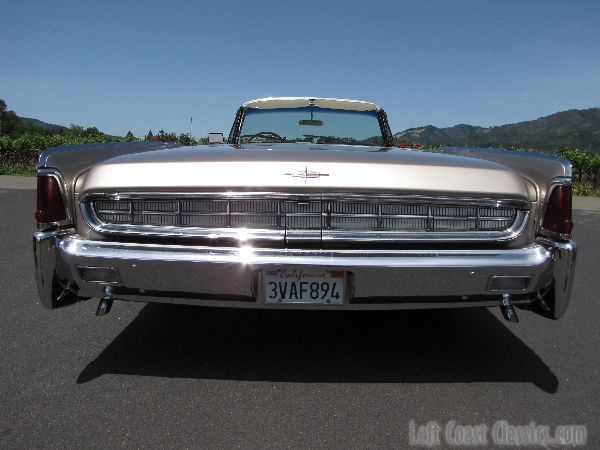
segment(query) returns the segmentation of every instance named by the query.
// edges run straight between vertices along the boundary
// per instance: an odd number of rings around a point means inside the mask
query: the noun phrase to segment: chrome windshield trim
[[[241,106],[245,108],[270,109],[283,108],[299,108],[309,106],[311,101],[315,106],[345,110],[357,111],[372,110],[376,111],[381,109],[378,105],[370,102],[350,99],[324,98],[319,97],[267,97],[253,100],[246,102]]]

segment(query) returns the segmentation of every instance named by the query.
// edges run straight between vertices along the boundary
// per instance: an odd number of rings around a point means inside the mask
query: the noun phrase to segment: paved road
[[[0,423],[0,449],[61,448],[408,448],[410,420],[418,427],[430,423],[441,426],[440,443],[447,444],[444,432],[455,420],[460,425],[484,425],[490,428],[486,436],[491,447],[491,429],[504,421],[513,426],[546,425],[586,425],[589,448],[600,448],[600,412],[599,293],[600,212],[580,209],[575,211],[576,237],[580,245],[579,266],[570,309],[561,321],[549,321],[532,313],[520,312],[520,324],[507,324],[497,310],[418,311],[374,313],[247,311],[173,307],[117,302],[108,316],[95,318],[96,302],[85,302],[64,310],[48,311],[38,303],[33,275],[30,236],[34,228],[35,191],[28,189],[0,189]]]

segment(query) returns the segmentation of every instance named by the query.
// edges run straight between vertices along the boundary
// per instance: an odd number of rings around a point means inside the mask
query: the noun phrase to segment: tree
[[[0,99],[0,137],[2,133],[2,121],[4,118],[4,113],[7,107],[6,102],[5,104],[4,100]]]
[[[100,131],[97,127],[87,127],[83,132],[83,136],[96,139],[100,139],[105,137],[105,134]]]
[[[17,131],[19,130],[20,120],[14,111],[7,110],[3,112],[1,119],[1,131],[0,129],[2,135],[12,135],[14,136],[18,134]]]
[[[82,137],[84,132],[84,131],[83,127],[75,124],[71,124],[69,128],[65,134],[67,138],[71,139],[76,138]]]
[[[19,118],[15,112],[7,109],[7,105],[4,100],[0,99],[0,135],[9,135],[13,137],[18,137],[28,132],[39,132],[40,129],[32,124],[26,123]]]

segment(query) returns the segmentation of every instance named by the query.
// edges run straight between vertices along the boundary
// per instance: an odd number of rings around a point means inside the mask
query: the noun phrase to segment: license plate
[[[265,270],[264,276],[265,296],[265,303],[274,304],[344,304],[344,297],[345,271],[315,270],[303,268],[287,268],[283,269]]]

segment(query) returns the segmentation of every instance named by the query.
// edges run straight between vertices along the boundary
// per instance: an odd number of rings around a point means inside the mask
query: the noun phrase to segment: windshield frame
[[[380,146],[384,144],[376,112],[372,110],[368,111],[344,110],[306,105],[300,108],[247,109],[241,128],[239,143],[243,144],[253,142],[286,142],[318,144],[337,144]]]
[[[336,144],[365,146],[394,147],[394,141],[385,112],[376,105],[363,102],[353,101],[352,106],[364,104],[373,106],[364,109],[360,108],[348,107],[346,100],[336,102],[345,102],[342,107],[336,108],[335,99],[326,99],[331,102],[325,107],[305,103],[301,106],[291,105],[287,102],[288,98],[274,99],[269,98],[261,107],[255,106],[258,101],[248,102],[238,109],[227,143],[241,145],[249,142],[276,143]],[[322,122],[323,115],[330,119],[349,118],[355,120],[365,117],[372,117],[376,120],[362,129],[368,131],[368,136],[356,136],[354,130],[336,136],[326,132],[317,122]],[[283,114],[295,118],[287,124],[287,129],[278,130],[267,121],[262,125],[243,129],[248,125],[246,118],[261,118],[276,117]],[[300,125],[300,122],[314,122],[316,125]],[[296,131],[290,133],[290,128],[294,122],[298,125],[292,128]],[[278,105],[273,105],[274,101],[280,101]],[[344,124],[338,127],[344,130]]]

